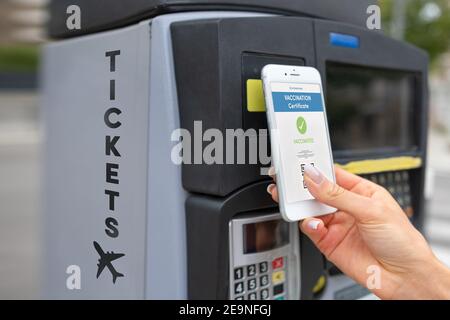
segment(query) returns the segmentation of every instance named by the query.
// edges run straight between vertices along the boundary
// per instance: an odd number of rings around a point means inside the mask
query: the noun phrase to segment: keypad
[[[405,212],[410,219],[413,215],[413,208],[411,199],[410,186],[410,172],[405,170],[405,171],[386,172],[366,175],[361,175],[361,176],[378,184],[382,186],[388,190]]]
[[[238,266],[233,270],[234,280],[231,287],[234,291],[234,296],[236,300],[253,300],[284,299],[286,295],[287,266],[285,257],[276,257],[270,261],[263,261],[256,264],[252,264],[244,266]]]

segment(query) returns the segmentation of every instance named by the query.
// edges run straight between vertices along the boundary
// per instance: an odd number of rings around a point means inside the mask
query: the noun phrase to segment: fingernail
[[[276,172],[275,173],[275,169],[274,167],[270,167],[268,171],[268,175],[272,177],[275,176]]]
[[[267,192],[270,194],[272,194],[272,191],[275,186],[275,184],[269,184],[267,188]]]
[[[304,170],[305,173],[314,183],[319,184],[323,181],[323,177],[320,171],[316,169],[313,165],[309,164],[306,164]]]
[[[309,228],[313,230],[317,230],[320,223],[320,221],[318,220],[310,220],[307,224]]]

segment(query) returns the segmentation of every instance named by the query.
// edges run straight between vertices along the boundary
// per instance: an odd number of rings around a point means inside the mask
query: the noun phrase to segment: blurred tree
[[[389,35],[399,34],[398,30],[392,30],[399,25],[394,22],[398,17],[395,9],[399,9],[397,1],[405,1],[404,12],[404,29],[400,32],[405,40],[429,52],[430,60],[432,64],[438,59],[440,55],[450,50],[450,0],[379,0],[382,12],[383,28]]]
[[[0,46],[0,72],[36,72],[38,67],[39,54],[39,50],[37,46],[14,45],[12,46]]]

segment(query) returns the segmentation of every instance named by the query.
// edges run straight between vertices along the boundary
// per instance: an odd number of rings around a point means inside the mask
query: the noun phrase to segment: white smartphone
[[[336,209],[316,201],[309,192],[304,182],[304,165],[309,164],[314,166],[331,181],[335,181],[333,161],[320,74],[315,68],[309,67],[278,65],[266,65],[262,71],[262,76],[266,105],[267,118],[270,132],[272,159],[276,172],[280,211],[284,219],[290,222],[297,221],[308,217],[334,213]]]

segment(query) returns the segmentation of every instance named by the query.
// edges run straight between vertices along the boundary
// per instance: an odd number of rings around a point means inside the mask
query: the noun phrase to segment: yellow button
[[[247,91],[247,110],[250,112],[265,112],[266,110],[264,94],[263,89],[263,85],[262,80],[256,79],[248,79],[246,83]]]
[[[280,283],[285,281],[285,272],[283,271],[277,271],[272,274],[272,280],[273,284],[275,284]]]

